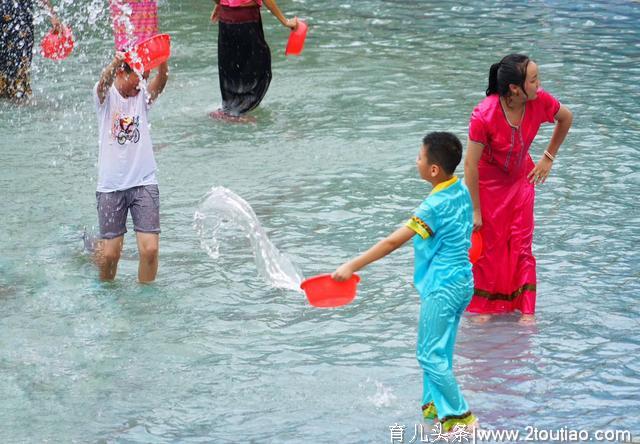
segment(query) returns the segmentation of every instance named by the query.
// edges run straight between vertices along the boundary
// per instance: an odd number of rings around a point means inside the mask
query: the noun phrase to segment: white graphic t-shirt
[[[99,127],[98,192],[109,192],[129,189],[136,186],[157,184],[155,173],[157,168],[153,152],[147,115],[150,107],[145,86],[141,80],[140,85],[141,90],[135,97],[123,98],[113,84],[106,95],[104,102],[100,104],[97,92],[98,83],[95,86],[93,92]]]

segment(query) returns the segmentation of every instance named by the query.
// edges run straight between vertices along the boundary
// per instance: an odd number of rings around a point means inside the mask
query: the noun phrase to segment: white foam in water
[[[303,276],[294,264],[272,244],[250,205],[242,198],[230,190],[223,187],[213,187],[202,199],[197,210],[194,215],[194,227],[200,238],[201,246],[211,258],[216,259],[220,258],[221,241],[225,237],[231,236],[236,237],[241,236],[249,239],[259,274],[273,287],[301,291],[300,286]]]
[[[99,239],[98,231],[93,227],[89,230],[84,226],[83,238],[83,242],[84,246],[86,252],[91,253],[95,253],[96,245]]]
[[[133,12],[133,8],[122,0],[114,0],[110,3],[117,12],[118,12],[114,20],[115,20],[114,27],[117,23],[117,25],[123,25],[128,39],[130,42],[135,41],[135,28],[130,19]]]
[[[386,387],[381,383],[377,381],[374,381],[376,386],[376,393],[372,396],[368,397],[368,400],[373,403],[377,407],[387,407],[391,405],[397,398],[392,392],[391,388]]]

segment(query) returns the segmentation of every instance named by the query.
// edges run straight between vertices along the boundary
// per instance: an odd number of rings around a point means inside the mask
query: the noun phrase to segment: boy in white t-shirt
[[[160,226],[159,219],[159,191],[155,174],[156,168],[149,128],[148,111],[164,88],[168,78],[168,67],[166,62],[159,66],[158,74],[148,82],[149,72],[145,72],[141,77],[125,63],[123,53],[116,53],[114,59],[104,70],[93,92],[99,127],[99,137],[98,182],[96,194],[101,241],[96,249],[101,280],[114,280],[126,230],[127,214],[131,212],[138,245],[139,257],[138,280],[143,283],[153,281],[157,274]]]

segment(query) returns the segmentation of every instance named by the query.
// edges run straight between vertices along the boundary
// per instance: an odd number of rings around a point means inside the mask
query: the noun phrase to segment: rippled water
[[[430,130],[450,130],[465,138],[469,113],[483,95],[489,65],[511,51],[529,53],[539,64],[544,86],[574,111],[575,124],[557,159],[551,179],[537,191],[535,249],[538,260],[538,323],[534,329],[519,326],[508,316],[478,327],[463,319],[457,350],[457,372],[468,401],[486,428],[598,429],[629,430],[639,439],[640,387],[639,328],[640,258],[639,164],[640,128],[640,3],[630,1],[584,2],[537,1],[521,2],[279,1],[284,11],[307,19],[311,27],[302,57],[284,59],[287,32],[272,16],[264,15],[265,31],[273,53],[274,80],[253,126],[212,122],[206,114],[218,106],[216,28],[208,23],[210,3],[191,0],[161,2],[161,29],[172,34],[174,50],[170,83],[151,115],[161,191],[161,256],[158,282],[144,288],[136,283],[137,255],[132,232],[127,235],[117,282],[103,285],[83,249],[82,232],[96,224],[95,203],[97,125],[89,92],[113,51],[107,9],[101,0],[63,2],[62,19],[73,19],[78,51],[62,64],[34,57],[34,103],[19,108],[0,101],[0,190],[3,202],[0,208],[0,434],[3,442],[341,442],[358,443],[389,442],[389,425],[405,424],[409,436],[420,419],[421,374],[414,356],[419,299],[411,284],[412,252],[409,246],[363,271],[358,297],[350,306],[329,311],[310,308],[301,294],[272,288],[259,278],[250,245],[232,250],[221,263],[206,255],[192,221],[201,198],[215,185],[230,188],[249,202],[276,248],[288,253],[306,276],[329,271],[399,225],[430,190],[415,173],[414,161],[422,135]],[[543,151],[552,127],[546,126],[532,147],[537,156]]]

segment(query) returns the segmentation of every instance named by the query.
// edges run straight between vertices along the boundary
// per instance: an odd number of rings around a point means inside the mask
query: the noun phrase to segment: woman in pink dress
[[[532,251],[534,222],[533,218],[535,186],[543,184],[549,175],[558,151],[572,123],[572,113],[550,94],[541,90],[537,65],[526,56],[513,53],[491,66],[486,98],[476,106],[471,115],[465,167],[465,181],[470,192],[474,207],[474,230],[481,230],[484,246],[482,255],[473,266],[475,292],[467,310],[482,315],[477,318],[480,322],[488,320],[492,314],[507,313],[517,310],[522,314],[521,323],[534,323],[536,295],[536,263]],[[556,124],[546,150],[535,165],[528,151],[541,125],[546,122]]]

